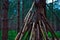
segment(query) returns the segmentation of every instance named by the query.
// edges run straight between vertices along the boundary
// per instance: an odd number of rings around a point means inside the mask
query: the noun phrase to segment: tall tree
[[[3,15],[3,27],[2,32],[3,36],[2,34],[2,40],[7,40],[8,36],[8,19],[7,21],[8,17],[8,0],[3,0],[3,12],[4,10]]]

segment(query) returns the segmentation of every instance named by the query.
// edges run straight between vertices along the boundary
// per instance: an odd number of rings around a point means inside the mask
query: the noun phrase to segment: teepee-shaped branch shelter
[[[50,31],[52,35],[53,36],[51,40],[56,40],[54,39],[59,40],[56,35],[53,29],[52,28],[51,24],[50,23],[47,19],[46,17],[46,13],[45,9],[46,5],[45,0],[39,0],[37,1],[35,0],[32,5],[24,20],[24,26],[21,31],[20,34],[19,32],[15,39],[16,40],[50,40],[48,36],[47,32]],[[34,6],[36,10],[33,12],[32,11],[32,10]]]

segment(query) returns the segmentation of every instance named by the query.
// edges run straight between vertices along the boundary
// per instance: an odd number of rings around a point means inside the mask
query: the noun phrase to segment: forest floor
[[[8,33],[8,38],[6,39],[10,40],[14,40],[17,34],[17,31],[13,30],[9,30]],[[55,32],[58,38],[60,38],[60,32]],[[0,29],[0,40],[2,40],[2,31]],[[50,32],[48,32],[48,35],[51,39],[52,36]]]

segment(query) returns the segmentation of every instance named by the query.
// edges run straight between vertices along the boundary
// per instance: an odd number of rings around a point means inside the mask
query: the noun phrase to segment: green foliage
[[[29,32],[27,32],[29,31],[25,32],[24,37],[23,35],[22,40],[27,40],[27,39],[29,35],[28,36]]]
[[[9,30],[8,33],[8,40],[14,40],[17,34],[16,30]],[[29,37],[29,32],[28,31],[26,32],[25,33],[22,40],[30,38]],[[56,34],[59,39],[60,37],[60,32],[55,32],[55,34]],[[0,40],[2,40],[2,31],[0,29]],[[48,35],[51,39],[52,36],[50,32],[48,32]]]
[[[14,30],[9,30],[8,33],[8,38],[6,39],[10,40],[14,40],[17,34],[18,33]],[[2,40],[2,31],[0,29],[0,40]]]
[[[2,31],[0,29],[0,40],[2,40]]]
[[[17,34],[17,31],[13,30],[9,30],[8,33],[8,40],[14,40]]]

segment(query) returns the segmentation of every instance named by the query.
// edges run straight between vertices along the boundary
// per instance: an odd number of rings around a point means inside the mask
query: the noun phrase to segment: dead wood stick
[[[42,14],[42,19],[44,20],[45,24],[49,25],[47,26],[55,37],[56,37],[57,40],[59,40],[56,35],[49,22],[46,18],[46,16],[45,18]]]
[[[43,21],[42,19],[43,28],[44,26],[44,32],[45,30],[47,40],[48,40],[48,35],[47,31],[46,26]]]
[[[33,39],[32,38],[33,33],[34,29],[35,22],[33,22],[33,24],[31,34],[29,40]]]
[[[24,20],[26,20],[29,15],[30,17],[30,12],[31,12],[34,6],[35,2],[34,1],[31,7],[26,16]]]
[[[41,32],[43,36],[44,40],[46,40],[43,29],[42,29],[40,20],[39,19],[39,24]]]
[[[40,32],[38,24],[37,25],[37,40],[40,40],[40,33],[39,30]]]

